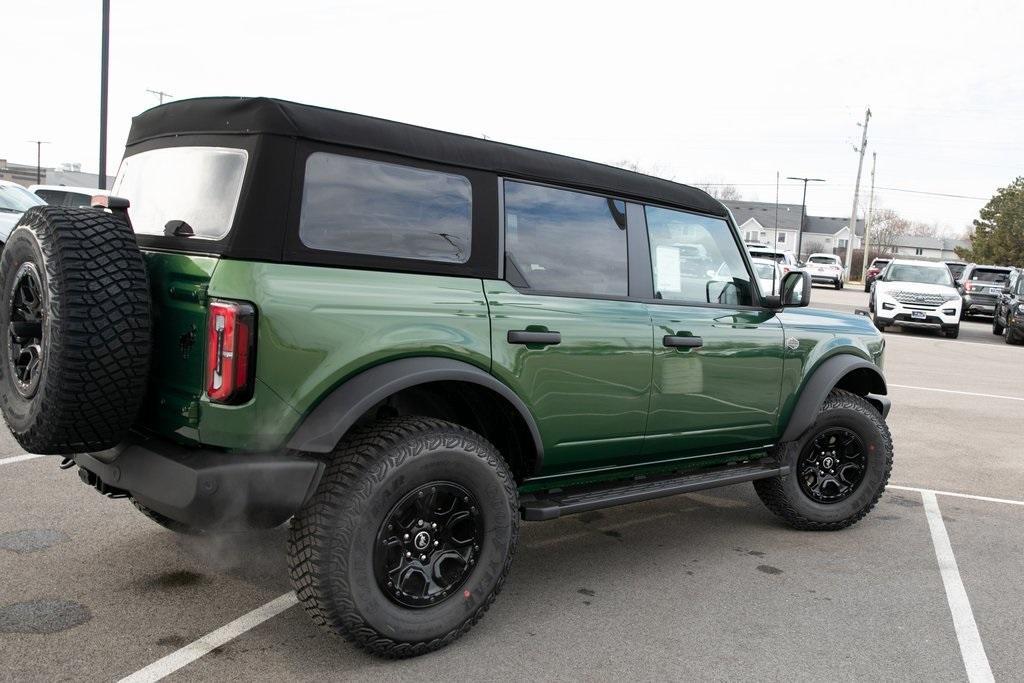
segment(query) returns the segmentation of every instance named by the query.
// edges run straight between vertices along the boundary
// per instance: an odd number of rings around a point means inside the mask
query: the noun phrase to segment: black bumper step
[[[558,489],[550,491],[523,495],[520,500],[523,519],[530,521],[550,520],[566,515],[685,493],[789,474],[789,466],[780,466],[773,460],[767,459],[758,462],[634,479],[624,482],[604,483],[569,489]]]

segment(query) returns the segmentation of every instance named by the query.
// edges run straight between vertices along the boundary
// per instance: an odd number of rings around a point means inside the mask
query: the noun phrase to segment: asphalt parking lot
[[[4,429],[0,437],[0,679],[23,680],[154,678],[182,664],[166,680],[415,679],[786,679],[985,680],[988,670],[998,680],[1020,679],[1024,670],[1024,462],[1016,435],[1024,425],[1024,348],[1007,346],[982,322],[966,322],[957,341],[921,333],[887,332],[887,373],[893,405],[889,420],[896,448],[892,484],[876,510],[853,528],[837,533],[800,533],[782,525],[761,505],[748,484],[525,526],[510,581],[487,617],[454,647],[401,663],[378,660],[317,629],[289,596],[282,530],[223,538],[182,538],[153,524],[124,501],[108,501],[58,467],[56,458],[26,458]],[[849,311],[868,303],[863,290],[814,288],[813,305]]]

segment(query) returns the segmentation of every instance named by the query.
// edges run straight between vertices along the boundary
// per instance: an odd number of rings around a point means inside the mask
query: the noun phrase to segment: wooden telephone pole
[[[863,260],[862,258],[861,282],[865,280],[869,262],[870,236],[871,219],[872,219],[876,167],[877,159],[877,153],[873,151],[871,177],[871,187],[869,197],[869,207],[865,219]]]
[[[858,201],[859,197],[859,184],[861,179],[863,162],[867,144],[867,138],[868,124],[871,117],[871,111],[869,107],[866,111],[865,118],[862,128],[862,141],[858,150],[859,154],[858,170],[855,184],[850,222],[849,223],[850,235],[847,246],[845,262],[846,272],[850,273],[852,262],[852,254],[855,242]]]

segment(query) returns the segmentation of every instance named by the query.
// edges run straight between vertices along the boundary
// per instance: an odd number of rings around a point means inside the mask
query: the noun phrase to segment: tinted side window
[[[516,182],[506,181],[504,185],[506,252],[529,286],[533,289],[567,293],[626,296],[628,292],[628,281],[624,202],[593,195]]]
[[[459,263],[469,260],[471,243],[471,182],[463,176],[378,161],[321,152],[316,152],[307,159],[300,220],[299,235],[303,244],[314,249],[391,257]]]
[[[645,206],[654,272],[655,297],[659,298],[697,303],[714,303],[728,305],[751,305],[753,300],[752,286],[738,246],[726,221],[679,211]]]

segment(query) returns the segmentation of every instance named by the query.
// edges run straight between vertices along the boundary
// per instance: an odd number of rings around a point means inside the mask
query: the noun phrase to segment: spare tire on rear
[[[10,430],[21,446],[31,453],[66,454],[101,450],[115,446],[134,422],[145,393],[150,362],[151,334],[150,294],[145,263],[130,226],[122,216],[97,210],[40,206],[27,210],[11,233],[0,257],[0,334],[5,335],[0,345],[0,408]]]

